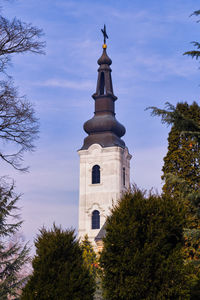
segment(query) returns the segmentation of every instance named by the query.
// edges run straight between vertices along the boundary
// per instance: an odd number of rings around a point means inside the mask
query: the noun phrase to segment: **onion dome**
[[[89,134],[100,132],[111,131],[117,135],[118,137],[122,137],[125,133],[125,127],[117,121],[113,115],[96,115],[91,119],[86,122],[85,121],[84,128],[85,132],[86,132]]]
[[[103,51],[102,56],[98,59],[97,63],[100,65],[104,64],[111,65],[112,63],[112,61],[108,56],[106,52],[106,48],[105,46],[107,45],[103,45]]]
[[[121,137],[126,133],[125,127],[116,120],[115,115],[115,102],[117,99],[113,92],[113,89],[111,73],[112,71],[110,67],[112,61],[107,54],[106,50],[107,46],[104,42],[103,48],[103,52],[101,56],[97,61],[99,65],[98,71],[98,75],[96,91],[92,96],[95,102],[95,110],[93,118],[85,122],[84,129],[88,136],[84,139],[84,143],[81,150],[85,150],[95,143],[99,144],[103,147],[109,147],[118,146],[124,148],[125,144]]]

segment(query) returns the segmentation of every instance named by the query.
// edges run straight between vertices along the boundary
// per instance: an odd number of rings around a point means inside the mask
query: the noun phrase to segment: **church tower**
[[[98,61],[98,74],[96,91],[92,96],[95,103],[95,107],[94,116],[89,120],[84,123],[84,130],[88,135],[84,140],[83,146],[78,152],[80,159],[80,175],[79,198],[79,237],[82,239],[87,234],[91,242],[95,247],[95,238],[99,233],[105,222],[107,217],[110,213],[110,209],[117,201],[120,197],[130,186],[130,162],[131,156],[124,142],[121,138],[125,133],[125,127],[116,120],[115,115],[115,102],[117,98],[114,94],[113,89],[110,64],[111,66],[112,62],[108,56],[106,50],[107,46],[105,42],[105,34],[107,36],[104,25],[104,37],[103,52]]]

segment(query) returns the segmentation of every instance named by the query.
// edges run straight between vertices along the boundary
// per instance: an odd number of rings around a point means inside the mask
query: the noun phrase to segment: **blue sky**
[[[20,174],[5,164],[1,165],[2,176],[6,174],[15,179],[17,190],[24,194],[19,204],[21,208],[21,215],[24,220],[23,231],[26,239],[32,242],[39,228],[44,225],[50,227],[54,221],[66,228],[73,227],[77,228],[78,220],[79,159],[77,151],[82,145],[83,140],[86,135],[82,128],[83,123],[93,116],[94,104],[91,95],[95,92],[97,76],[97,60],[100,56],[102,51],[102,36],[100,29],[106,24],[109,37],[107,51],[113,62],[112,67],[112,75],[115,94],[118,98],[116,105],[117,119],[125,126],[127,131],[124,139],[133,157],[131,164],[131,182],[145,189],[161,189],[161,171],[163,160],[167,150],[167,137],[169,129],[162,125],[158,118],[152,118],[149,111],[145,111],[145,107],[152,106],[164,107],[166,100],[175,105],[178,101],[198,102],[200,90],[200,76],[199,64],[188,57],[182,55],[184,51],[192,49],[190,41],[199,40],[200,24],[196,23],[196,17],[188,17],[194,10],[200,9],[196,0],[170,0],[166,1],[152,0],[76,0],[72,1],[64,0],[14,0],[3,3],[3,15],[9,18],[16,17],[44,29],[46,44],[46,55],[39,55],[30,54],[14,56],[8,73],[13,76],[21,94],[26,94],[29,100],[34,104],[37,115],[40,120],[40,138],[36,143],[37,150],[32,154],[25,154],[25,164],[30,166],[30,174]]]

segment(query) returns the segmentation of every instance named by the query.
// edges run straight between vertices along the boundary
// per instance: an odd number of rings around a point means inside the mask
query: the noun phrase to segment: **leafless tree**
[[[2,144],[7,143],[11,143],[16,145],[17,152],[8,154],[1,150],[0,151],[0,157],[5,161],[11,165],[16,169],[23,171],[27,170],[27,168],[22,168],[21,163],[23,160],[23,155],[24,151],[30,151],[34,150],[33,140],[37,137],[38,129],[38,123],[32,105],[27,101],[25,97],[19,97],[16,88],[13,87],[11,82],[0,81],[0,139]]]
[[[23,155],[25,151],[34,151],[34,146],[33,141],[37,138],[38,128],[38,122],[33,107],[30,102],[27,101],[26,97],[20,97],[17,90],[14,86],[11,77],[7,75],[7,79],[0,80],[0,158],[2,159],[11,165],[16,169],[22,171],[26,171],[28,167],[22,167]],[[10,62],[12,55],[16,54],[29,52],[43,54],[43,50],[45,45],[40,39],[43,34],[42,30],[29,24],[23,22],[15,18],[11,21],[1,16],[0,17],[0,74],[4,75],[6,73],[6,69]],[[5,153],[5,142],[16,145],[16,151],[13,153]]]
[[[0,71],[4,71],[6,67],[10,61],[11,57],[10,55],[12,54],[28,52],[39,53],[44,53],[43,48],[44,50],[45,43],[38,40],[43,34],[42,30],[35,27],[30,24],[27,24],[15,18],[11,21],[1,16],[0,17]]]
[[[34,141],[37,137],[38,131],[38,123],[33,106],[24,96],[20,96],[16,87],[14,87],[13,80],[7,73],[7,67],[11,61],[12,56],[16,54],[25,53],[29,52],[42,54],[45,44],[39,40],[43,34],[42,30],[35,27],[30,24],[25,23],[15,18],[11,21],[0,15],[0,158],[16,169],[22,171],[26,171],[27,167],[22,166],[24,151],[34,151]],[[17,208],[15,204],[21,196],[14,193],[14,183],[9,184],[0,176],[0,299],[16,299],[21,287],[26,280],[26,274],[24,274],[23,269],[29,261],[29,249],[26,243],[25,245],[19,240],[13,240],[13,234],[16,234],[21,226],[22,222],[15,219],[17,215],[13,214]],[[13,145],[15,150],[8,154],[8,149],[13,149]],[[11,221],[12,216],[16,222]],[[7,148],[6,145],[12,146]]]

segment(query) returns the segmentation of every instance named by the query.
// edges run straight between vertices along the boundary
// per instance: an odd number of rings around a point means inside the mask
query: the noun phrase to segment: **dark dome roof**
[[[115,117],[112,115],[96,115],[91,119],[84,123],[84,129],[88,134],[100,132],[111,131],[117,135],[118,137],[122,137],[125,133],[125,127],[117,121]]]
[[[112,63],[112,61],[107,54],[105,47],[103,50],[102,56],[97,60],[99,61],[97,61],[99,65],[106,64],[111,65]]]
[[[117,98],[114,94],[113,91],[111,72],[112,71],[110,67],[112,61],[107,54],[106,49],[107,46],[104,43],[103,48],[103,52],[101,56],[98,61],[99,66],[98,71],[98,75],[96,93],[92,96],[95,102],[95,110],[93,118],[85,122],[84,129],[88,135],[84,140],[84,143],[81,149],[84,150],[88,149],[91,145],[96,143],[104,147],[111,147],[115,146],[124,148],[125,144],[121,137],[126,133],[125,127],[116,120],[115,115],[115,102]]]
[[[84,140],[84,143],[81,149],[81,150],[85,150],[89,148],[92,145],[96,143],[102,146],[103,147],[110,147],[117,146],[123,148],[125,148],[125,144],[124,141],[112,132],[106,132],[100,133],[96,133],[88,135]]]

